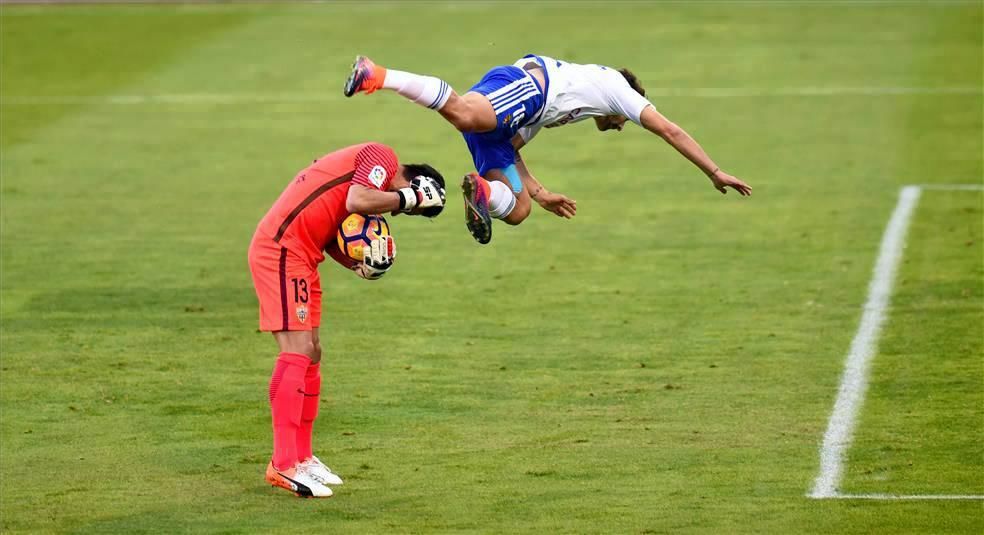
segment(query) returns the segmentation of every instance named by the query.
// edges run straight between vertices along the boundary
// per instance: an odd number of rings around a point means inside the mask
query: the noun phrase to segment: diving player
[[[593,118],[599,130],[621,130],[628,119],[661,137],[707,175],[715,188],[724,193],[731,187],[745,197],[751,194],[751,186],[723,171],[685,131],[658,112],[645,97],[645,92],[637,78],[627,69],[618,70],[599,65],[570,63],[544,56],[527,55],[511,65],[494,67],[464,95],[458,94],[440,79],[382,67],[359,55],[344,86],[344,95],[351,96],[358,92],[369,94],[381,89],[392,90],[421,105],[436,110],[462,133],[478,172],[466,175],[462,183],[467,225],[474,238],[483,245],[491,240],[491,217],[513,225],[521,223],[530,213],[531,199],[558,216],[570,218],[576,214],[576,201],[546,189],[530,172],[520,154],[520,149],[544,128],[550,128]]]

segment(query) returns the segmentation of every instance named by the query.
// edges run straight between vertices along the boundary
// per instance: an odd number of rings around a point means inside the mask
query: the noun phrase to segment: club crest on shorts
[[[306,320],[308,316],[308,310],[306,305],[300,305],[296,307],[296,315],[299,321],[303,324]]]
[[[368,180],[377,187],[381,189],[385,180],[387,176],[386,170],[380,165],[377,165],[373,167],[368,175]]]

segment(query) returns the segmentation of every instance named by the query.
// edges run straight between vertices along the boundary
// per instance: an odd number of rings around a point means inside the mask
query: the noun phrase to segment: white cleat
[[[288,470],[280,471],[275,469],[271,461],[266,469],[265,478],[271,485],[283,488],[294,493],[299,497],[314,498],[320,498],[329,497],[333,494],[332,490],[323,484],[302,468],[300,464]]]
[[[298,464],[298,471],[303,472],[322,485],[339,485],[343,484],[343,480],[337,475],[331,471],[331,469],[321,462],[316,456],[312,455],[309,459],[303,461]]]

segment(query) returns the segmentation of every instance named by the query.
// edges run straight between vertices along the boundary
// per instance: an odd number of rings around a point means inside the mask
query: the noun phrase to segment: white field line
[[[164,104],[266,104],[319,103],[342,100],[343,95],[325,94],[275,94],[197,93],[175,93],[173,94],[140,94],[97,96],[67,95],[37,96],[8,96],[0,97],[0,105],[6,106],[29,105],[129,105]]]
[[[834,499],[876,500],[896,500],[903,501],[908,500],[912,501],[921,500],[984,500],[984,495],[901,495],[879,494],[838,494],[828,497]]]
[[[984,190],[984,184],[923,184],[918,186],[920,189],[925,190],[950,191],[959,190],[980,191]]]
[[[910,219],[921,192],[918,186],[907,186],[902,189],[897,204],[884,233],[860,324],[849,350],[837,398],[828,425],[820,452],[820,471],[810,496],[814,498],[829,498],[837,494],[837,488],[842,475],[844,454],[850,444],[856,420],[867,386],[868,367],[875,351],[879,332],[885,318],[885,311],[888,306],[896,271]]]
[[[983,500],[983,495],[902,495],[880,494],[842,494],[837,491],[842,477],[845,454],[852,440],[857,417],[867,388],[869,367],[876,350],[881,327],[885,319],[898,264],[901,258],[908,226],[923,189],[942,190],[984,190],[984,186],[977,184],[941,184],[937,185],[911,185],[903,187],[882,239],[861,321],[847,357],[841,383],[820,451],[820,468],[813,490],[807,497],[818,499],[915,500]]]
[[[135,94],[98,96],[72,95],[8,95],[0,97],[0,105],[7,106],[30,105],[85,105],[98,104],[121,105],[171,104],[272,104],[315,103],[339,101],[344,98],[340,92],[312,93],[308,94],[300,93],[259,94],[237,93],[206,93]],[[782,97],[882,96],[908,96],[919,95],[936,96],[959,95],[984,95],[984,88],[967,86],[920,87],[832,87],[738,88],[654,88],[647,90],[647,96],[656,97],[729,98]]]
[[[659,88],[647,89],[647,96],[670,97],[738,98],[745,97],[813,97],[836,96],[887,96],[898,95],[902,96],[917,95],[984,95],[984,88],[971,86],[914,87],[907,86],[805,86],[803,87],[754,88]]]
[[[808,6],[817,7],[870,6],[874,7],[881,6],[912,5],[930,8],[952,6],[976,5],[980,0],[705,0],[701,3],[728,6],[732,5],[759,6]],[[127,4],[142,5],[165,4],[185,4],[215,6],[221,6],[241,4],[269,4],[271,0],[0,0],[0,4],[21,5],[95,4]],[[361,0],[279,0],[279,3],[306,4],[358,4]],[[504,3],[502,0],[477,0],[463,5],[467,7],[473,4],[480,7],[493,6]],[[688,5],[694,0],[662,0],[666,4]],[[570,1],[571,7],[592,3],[585,0]],[[638,0],[619,0],[609,3],[620,4],[631,3]],[[391,5],[399,2],[393,0],[376,2],[383,5]],[[443,3],[461,9],[452,0]],[[432,2],[440,6],[443,2]],[[200,11],[188,11],[194,13]]]

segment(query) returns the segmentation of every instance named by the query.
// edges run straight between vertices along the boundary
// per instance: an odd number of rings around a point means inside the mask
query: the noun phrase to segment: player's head
[[[607,116],[602,116],[593,118],[599,131],[615,130],[620,131],[622,130],[627,119],[625,116],[619,115],[611,115]]]
[[[421,163],[422,164],[403,164],[398,174],[393,179],[390,186],[395,189],[410,187],[411,183],[419,177],[428,177],[434,180],[442,189],[446,188],[445,181],[443,177],[436,169],[429,165]],[[430,207],[422,209],[416,209],[411,212],[411,215],[422,215],[428,217],[436,217],[443,209],[443,207]]]
[[[624,115],[613,115],[609,116],[595,117],[596,126],[600,131],[613,130],[621,131],[627,119]],[[622,68],[617,72],[621,73],[630,87],[641,95],[645,97],[645,91],[637,77],[628,68]]]

